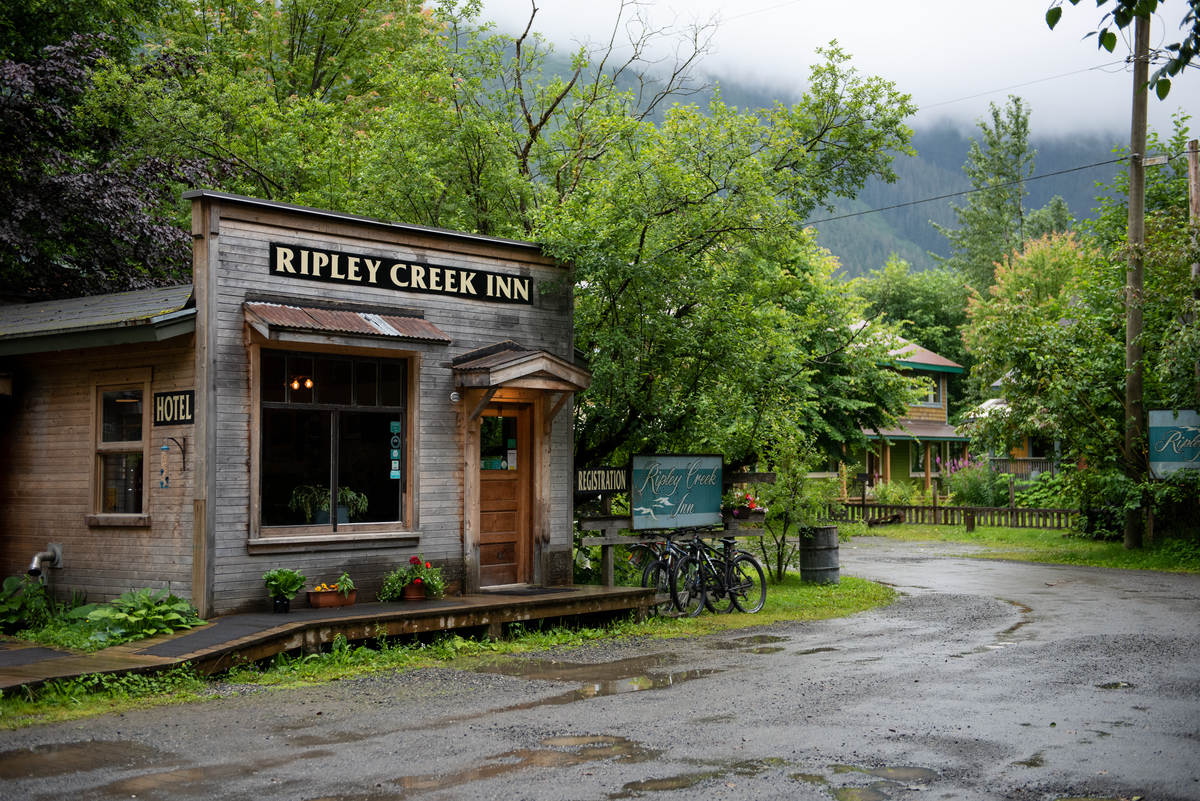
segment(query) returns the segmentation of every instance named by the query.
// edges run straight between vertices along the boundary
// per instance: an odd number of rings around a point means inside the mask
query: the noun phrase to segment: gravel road
[[[477,664],[473,670],[443,668],[343,681],[301,690],[269,691],[227,687],[210,702],[0,733],[0,799],[387,799],[408,798],[592,799],[761,798],[873,800],[1129,798],[1163,801],[1200,799],[1200,576],[969,560],[960,546],[900,544],[864,537],[841,549],[843,572],[892,584],[904,595],[890,607],[846,619],[755,628],[695,640],[611,642]]]

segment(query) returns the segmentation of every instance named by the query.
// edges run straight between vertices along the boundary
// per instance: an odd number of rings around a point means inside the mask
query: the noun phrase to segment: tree
[[[1167,97],[1171,88],[1170,78],[1183,71],[1200,52],[1200,0],[1185,0],[1185,11],[1179,27],[1185,32],[1182,41],[1166,45],[1164,49],[1171,52],[1164,65],[1154,72],[1148,83],[1149,87],[1154,88],[1160,100]],[[1087,36],[1097,35],[1097,46],[1112,54],[1117,44],[1117,34],[1109,28],[1114,25],[1120,30],[1125,30],[1137,17],[1148,21],[1158,8],[1158,0],[1115,0],[1113,10],[1103,16],[1096,31]],[[1054,0],[1044,16],[1048,25],[1052,30],[1062,17],[1062,0]],[[1106,5],[1109,0],[1097,0],[1097,7]],[[1080,0],[1070,0],[1072,5],[1077,5]]]
[[[988,297],[974,297],[964,338],[977,359],[972,379],[984,385],[1000,377],[1009,409],[976,422],[978,440],[1004,449],[1022,434],[1036,434],[1061,442],[1064,461],[1085,463],[1089,469],[1078,474],[1079,493],[1133,510],[1144,510],[1156,498],[1176,491],[1186,476],[1164,483],[1149,481],[1144,440],[1126,449],[1125,420],[1124,212],[1119,211],[1123,175],[1101,200],[1101,215],[1090,227],[1090,238],[1059,234],[1031,244],[1003,270]],[[1148,408],[1177,408],[1191,404],[1195,397],[1194,363],[1200,358],[1200,336],[1196,331],[1195,281],[1189,272],[1186,190],[1177,168],[1164,167],[1149,179],[1147,230],[1145,251],[1146,285],[1140,301],[1144,315],[1145,402]],[[1187,140],[1183,118],[1177,118],[1172,142]]]
[[[193,184],[206,176],[202,163],[183,160],[129,159],[124,129],[109,109],[87,106],[94,72],[104,56],[98,38],[77,36],[60,46],[45,47],[39,56],[26,63],[4,62],[0,69],[0,139],[7,144],[9,154],[0,164],[0,290],[41,300],[124,290],[181,280],[190,268],[190,235],[172,219],[179,186]]]
[[[973,137],[963,169],[975,190],[968,198],[966,207],[951,204],[960,227],[952,231],[935,223],[934,227],[949,239],[953,250],[952,258],[934,257],[939,263],[959,272],[968,284],[980,291],[986,291],[994,281],[995,265],[1006,261],[1012,253],[1019,250],[1024,238],[1025,211],[1022,200],[1027,193],[1024,183],[1033,173],[1035,152],[1029,149],[1029,108],[1019,97],[1009,96],[1007,107],[1002,108],[990,103],[991,126],[984,119],[977,122],[983,136],[983,146]]]
[[[45,47],[61,45],[76,36],[106,36],[104,50],[109,58],[127,62],[141,44],[141,33],[147,21],[155,17],[163,5],[161,0],[91,0],[85,3],[68,0],[6,0],[0,7],[0,60],[10,60],[17,63],[31,63],[40,58]]]
[[[915,272],[907,262],[892,256],[881,270],[875,270],[851,283],[851,291],[868,302],[866,314],[872,317],[879,314],[898,325],[900,336],[962,365],[969,372],[974,358],[963,344],[961,330],[967,321],[967,304],[971,292],[959,273],[945,268]],[[954,417],[963,407],[967,399],[967,375],[949,374],[948,379],[949,414]]]

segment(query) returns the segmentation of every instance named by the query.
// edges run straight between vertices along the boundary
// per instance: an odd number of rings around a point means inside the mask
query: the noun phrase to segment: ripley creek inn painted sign
[[[304,247],[280,243],[270,243],[269,273],[293,278],[345,285],[359,285],[413,293],[451,295],[499,303],[532,305],[531,278],[522,276],[420,263],[410,260],[396,260],[346,252]]]
[[[721,513],[723,455],[707,455],[652,454],[633,456],[630,505],[634,530],[654,529],[714,525],[721,523]]]
[[[1193,410],[1181,410],[1176,418],[1172,411],[1150,411],[1149,416],[1149,456],[1151,472],[1154,477],[1161,478],[1181,469],[1200,469],[1200,414]]]

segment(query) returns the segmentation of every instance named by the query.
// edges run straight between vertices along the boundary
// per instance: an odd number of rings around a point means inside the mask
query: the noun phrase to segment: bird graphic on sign
[[[651,518],[656,520],[657,518],[652,508],[642,507],[635,507],[634,511],[641,515],[645,515]]]

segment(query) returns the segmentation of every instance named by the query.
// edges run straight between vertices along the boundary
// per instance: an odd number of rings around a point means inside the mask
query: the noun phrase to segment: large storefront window
[[[402,360],[270,351],[262,351],[261,512],[262,526],[313,525],[336,530],[339,524],[401,521],[406,462],[405,389],[406,363]]]

